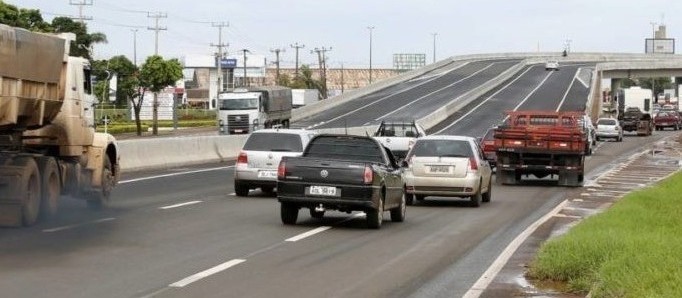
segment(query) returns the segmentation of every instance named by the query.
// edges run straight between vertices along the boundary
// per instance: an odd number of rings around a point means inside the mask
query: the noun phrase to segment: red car
[[[494,136],[495,128],[490,128],[480,140],[479,145],[483,151],[485,159],[488,161],[491,167],[495,167],[497,160],[495,143]]]
[[[682,118],[678,112],[673,110],[663,110],[658,112],[655,116],[654,123],[656,130],[662,130],[668,127],[673,128],[673,130],[679,130],[682,126]]]

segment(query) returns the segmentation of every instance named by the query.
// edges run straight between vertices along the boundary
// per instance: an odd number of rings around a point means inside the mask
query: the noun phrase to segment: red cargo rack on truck
[[[539,178],[558,175],[558,185],[573,186],[581,186],[584,178],[584,150],[587,138],[578,121],[584,113],[577,112],[528,111],[507,112],[508,118],[503,125],[496,128],[494,135],[497,159],[496,178],[499,184],[516,184],[520,182],[522,175],[533,175]]]

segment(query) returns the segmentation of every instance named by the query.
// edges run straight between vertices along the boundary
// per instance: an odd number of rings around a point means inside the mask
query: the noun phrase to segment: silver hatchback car
[[[234,188],[237,196],[247,196],[251,189],[259,188],[265,193],[272,193],[277,184],[277,168],[282,157],[287,156],[300,156],[310,140],[316,133],[312,131],[295,129],[264,129],[253,132],[247,139],[237,159],[234,177]]]
[[[483,202],[490,202],[492,190],[492,170],[482,151],[474,138],[463,136],[427,136],[417,140],[407,156],[406,161],[402,164],[407,167],[404,172],[404,178],[406,185],[406,193],[413,195],[408,198],[408,203],[412,203],[414,199],[421,201],[427,196],[460,197],[470,198],[471,205],[477,207]]]

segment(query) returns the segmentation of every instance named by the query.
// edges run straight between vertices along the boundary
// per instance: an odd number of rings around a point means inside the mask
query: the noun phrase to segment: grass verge
[[[552,281],[564,283],[568,291],[578,293],[592,292],[592,297],[682,297],[682,173],[678,173],[652,187],[629,194],[603,213],[587,218],[563,236],[550,240],[543,245],[527,274],[529,278],[544,281]]]

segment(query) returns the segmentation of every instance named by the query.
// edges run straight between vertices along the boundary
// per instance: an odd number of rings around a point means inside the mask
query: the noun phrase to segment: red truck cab
[[[678,112],[674,110],[661,110],[655,115],[654,119],[654,123],[656,130],[662,130],[666,128],[671,128],[674,130],[679,130],[682,125],[682,118]]]

